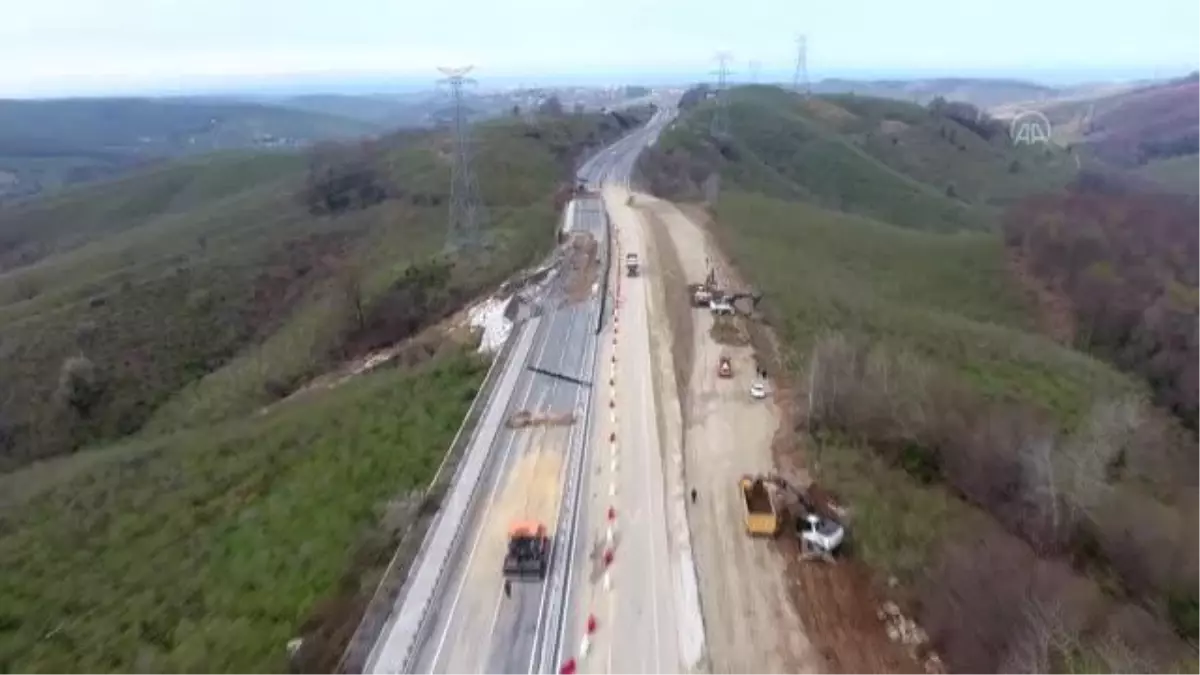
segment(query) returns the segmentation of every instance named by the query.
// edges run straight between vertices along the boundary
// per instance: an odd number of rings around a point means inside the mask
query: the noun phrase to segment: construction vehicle
[[[811,512],[797,520],[797,534],[801,543],[801,556],[805,559],[819,559],[829,562],[833,562],[833,556],[841,546],[845,537],[845,530],[843,526],[831,519],[822,517]]]
[[[730,357],[724,355],[719,356],[718,371],[718,376],[722,378],[728,378],[732,377],[732,366]]]
[[[752,476],[746,475],[740,480],[740,484],[745,512],[744,518],[747,531],[751,536],[760,536],[773,537],[778,534],[780,527],[780,521],[773,501],[767,486],[766,478],[762,476]]]
[[[704,282],[699,284],[689,284],[688,288],[693,307],[709,307],[717,290],[717,286],[715,274],[715,270],[710,267],[709,271]]]
[[[638,276],[639,272],[640,262],[637,253],[631,252],[626,254],[625,259],[625,264],[627,276],[632,277]]]
[[[534,578],[541,580],[545,578],[548,570],[551,548],[551,541],[545,524],[534,521],[519,521],[512,524],[509,530],[508,550],[504,559],[503,568],[504,575],[509,578],[526,579]]]
[[[709,303],[710,310],[713,314],[718,316],[725,315],[731,315],[735,313],[734,305],[722,295],[718,293],[714,293]]]
[[[809,491],[802,490],[776,474],[752,477],[774,487],[778,501],[786,502],[784,509],[785,517],[794,523],[794,531],[801,545],[801,557],[806,560],[817,559],[832,562],[835,555],[845,541],[846,532],[844,526],[835,518],[831,508],[819,508]]]
[[[688,288],[691,301],[693,307],[708,307],[711,300],[711,292],[702,284],[689,284]]]

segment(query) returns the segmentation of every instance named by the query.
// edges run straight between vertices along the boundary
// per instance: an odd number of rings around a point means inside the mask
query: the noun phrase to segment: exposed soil
[[[870,570],[852,557],[842,557],[833,565],[817,561],[801,561],[798,540],[785,534],[773,543],[786,565],[787,593],[802,622],[805,631],[823,660],[823,671],[844,673],[875,672],[920,673],[926,670],[904,647],[888,638],[887,627],[878,615],[884,602],[882,590],[874,584]],[[788,367],[790,358],[766,322],[741,319],[746,326],[755,364],[771,374],[777,421],[770,442],[771,461],[776,471],[794,485],[810,489],[816,501],[837,500],[813,484],[812,472],[805,461],[803,406],[806,394]],[[720,278],[730,285],[745,287],[744,279],[733,266],[718,253],[719,235],[711,226],[707,213],[700,207],[685,205],[678,209],[708,232],[710,256]]]
[[[669,329],[666,333],[672,336],[672,357],[677,395],[684,410],[690,405],[688,386],[693,366],[693,342],[689,339],[679,339],[679,336],[689,336],[693,334],[694,321],[688,286],[691,282],[683,269],[665,226],[653,213],[647,211],[642,214],[647,226],[648,254],[655,259],[658,280],[666,300],[666,312]]]
[[[712,326],[709,332],[710,337],[719,344],[742,347],[749,346],[751,341],[743,319],[739,317],[723,316],[713,317]]]
[[[599,278],[598,243],[590,233],[574,233],[567,244],[563,263],[564,267],[566,293],[569,303],[578,303],[591,297],[593,289]]]
[[[667,320],[675,344],[674,357],[684,405],[684,457],[688,487],[698,490],[697,501],[687,507],[709,656],[712,672],[820,672],[826,669],[788,595],[787,562],[771,542],[749,537],[745,531],[743,501],[736,483],[742,475],[772,472],[770,444],[777,423],[775,407],[768,401],[755,401],[747,395],[756,364],[751,348],[716,344],[709,335],[713,318],[707,311],[691,307],[686,284],[704,278],[709,250],[703,233],[669,204],[638,194],[637,205],[653,241],[654,268],[663,272],[668,311],[650,320]],[[733,360],[733,378],[718,378],[717,361],[723,353]]]

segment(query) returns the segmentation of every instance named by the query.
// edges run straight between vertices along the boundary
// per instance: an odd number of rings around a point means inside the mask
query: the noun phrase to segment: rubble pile
[[[889,601],[883,604],[877,611],[876,616],[885,626],[886,634],[891,641],[898,642],[904,646],[915,660],[922,663],[927,673],[944,673],[944,667],[939,657],[929,647],[929,638],[927,633],[914,621],[903,615],[896,603]]]
[[[523,410],[511,415],[505,424],[510,428],[522,428],[530,426],[568,426],[575,423],[575,415],[569,412],[565,413],[536,413]]]

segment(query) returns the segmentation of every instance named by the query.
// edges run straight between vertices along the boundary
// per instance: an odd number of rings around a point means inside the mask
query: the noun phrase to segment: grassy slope
[[[915,231],[811,206],[742,193],[724,193],[715,215],[723,245],[756,287],[765,293],[764,303],[794,368],[805,369],[814,342],[831,331],[866,338],[889,349],[913,353],[956,372],[981,391],[995,398],[1033,402],[1068,424],[1088,409],[1097,397],[1138,389],[1136,384],[1104,364],[1032,332],[1033,319],[1029,308],[1008,280],[1003,245],[993,233],[973,233],[950,236]],[[906,580],[920,579],[939,545],[974,517],[941,490],[920,486],[902,471],[859,449],[832,445],[820,458],[828,473],[822,475],[856,507],[856,548],[870,565]]]
[[[1067,182],[1073,173],[1074,162],[1063,152],[1014,148],[1004,139],[982,140],[957,123],[914,105],[895,101],[848,96],[804,99],[771,87],[745,87],[731,91],[728,114],[731,138],[720,147],[706,141],[701,132],[708,127],[715,104],[707,102],[676,124],[677,133],[666,134],[645,170],[653,177],[667,174],[686,175],[688,180],[661,181],[654,189],[681,197],[696,196],[703,177],[719,169],[723,186],[789,199],[797,199],[918,229],[944,231],[988,228],[995,224],[996,207],[1023,193]]]
[[[519,266],[530,263],[550,242],[555,215],[550,192],[562,169],[555,162],[553,148],[565,148],[582,132],[583,126],[546,125],[544,138],[525,137],[519,126],[503,124],[491,128],[481,141],[476,160],[482,168],[480,183],[492,222],[495,249],[487,265],[465,271],[461,283],[476,290],[499,280]],[[214,421],[270,400],[262,385],[268,379],[289,381],[307,375],[312,353],[326,349],[336,338],[337,298],[325,293],[306,305],[266,341],[187,387],[165,404],[148,423],[153,431]],[[445,206],[440,206],[389,212],[387,203],[364,238],[355,245],[352,255],[369,271],[363,283],[367,301],[384,293],[407,269],[409,261],[435,254],[444,242]],[[441,190],[448,182],[448,166],[429,151],[437,148],[424,148],[394,165],[399,183],[416,192]]]
[[[1103,364],[1031,332],[1034,322],[1024,300],[1009,281],[1002,241],[991,233],[966,233],[950,236],[899,228],[869,219],[743,193],[724,194],[715,213],[730,252],[779,312],[781,336],[804,359],[814,340],[829,330],[861,335],[928,358],[952,368],[989,395],[1033,401],[1069,420],[1084,410],[1097,392],[1120,390],[1132,385]]]
[[[422,365],[400,367],[285,402],[260,415],[248,415],[273,398],[263,387],[273,378],[306,376],[325,364],[342,336],[328,326],[345,318],[333,302],[331,258],[361,270],[365,306],[385,302],[407,270],[439,250],[446,234],[447,140],[435,133],[396,138],[378,164],[397,194],[380,205],[335,217],[313,217],[296,205],[295,193],[304,180],[297,161],[256,177],[245,173],[241,160],[214,158],[180,168],[188,181],[164,180],[159,172],[41,200],[0,221],[0,234],[37,242],[36,261],[0,276],[6,290],[0,349],[26,357],[6,359],[4,422],[25,402],[51,371],[30,373],[39,358],[49,364],[76,350],[75,327],[98,323],[85,348],[90,357],[124,375],[105,395],[132,403],[123,419],[154,420],[138,437],[25,466],[0,478],[0,670],[200,670],[281,672],[288,667],[284,645],[313,621],[352,627],[359,588],[369,592],[378,561],[389,556],[407,509],[397,505],[429,480],[483,375],[485,364],[446,345]],[[587,117],[492,125],[479,130],[478,165],[493,224],[489,257],[455,274],[449,285],[464,298],[534,259],[551,246],[556,218],[553,193],[580,147],[621,133],[613,118]],[[81,228],[41,229],[69,217]]]
[[[7,671],[286,671],[285,642],[296,634],[304,613],[338,581],[349,562],[349,553],[390,498],[428,482],[469,403],[484,368],[474,357],[450,356],[413,372],[390,370],[281,406],[269,414],[211,429],[176,434],[97,451],[80,470],[67,461],[0,478],[1,493],[24,496],[22,508],[0,511],[0,568],[0,669]]]
[[[1040,408],[1065,430],[1073,428],[1097,401],[1144,391],[1144,385],[1101,362],[1037,334],[1034,309],[1013,282],[1003,241],[992,228],[997,207],[1016,197],[1063,184],[1074,162],[1063,155],[1025,152],[995,145],[944,119],[929,125],[925,111],[907,104],[850,97],[826,98],[800,102],[782,93],[735,92],[730,105],[731,139],[725,142],[725,157],[704,136],[706,109],[687,115],[640,165],[645,178],[670,196],[696,198],[707,171],[720,170],[722,190],[714,212],[716,235],[753,286],[765,293],[763,306],[784,347],[785,358],[798,374],[807,371],[813,344],[832,332],[865,339],[885,353],[912,354],[949,372],[990,399],[1020,402]],[[816,452],[822,480],[854,506],[854,553],[878,571],[899,577],[911,591],[924,582],[951,541],[968,541],[997,527],[986,514],[937,484],[923,484],[870,449],[830,437]],[[933,185],[949,177],[958,181],[961,210],[951,209],[930,190],[913,189],[911,185]],[[955,125],[957,141],[948,152],[938,126]],[[883,132],[879,120],[901,121]],[[838,179],[831,181],[817,174],[822,167]],[[899,407],[909,398],[901,392],[892,401]],[[1023,163],[1017,173],[1009,170],[1013,159]],[[844,180],[862,187],[842,187]]]
[[[342,331],[344,304],[331,285],[341,266],[360,268],[366,305],[382,298],[413,262],[434,255],[443,244],[449,174],[446,138],[437,134],[410,134],[393,139],[379,163],[398,196],[374,207],[336,217],[312,217],[295,198],[304,182],[304,159],[285,155],[211,157],[67,192],[0,213],[0,237],[9,242],[8,266],[30,262],[0,275],[0,397],[5,412],[0,425],[26,459],[60,452],[64,444],[86,443],[127,434],[151,419],[154,431],[224,418],[273,401],[272,387],[293,385],[320,367]],[[503,122],[482,128],[478,154],[480,182],[491,216],[493,249],[486,264],[461,269],[454,283],[461,292],[474,292],[528,262],[550,243],[554,220],[553,193],[572,147],[600,134],[597,118],[570,119],[535,124]],[[96,364],[107,387],[102,403],[69,440],[51,400],[63,360],[81,351]],[[44,448],[27,440],[45,437]]]

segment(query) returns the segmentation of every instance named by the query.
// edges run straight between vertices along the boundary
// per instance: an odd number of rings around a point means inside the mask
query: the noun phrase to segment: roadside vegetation
[[[640,122],[647,110],[617,115],[552,114],[494,121],[476,128],[476,169],[490,217],[478,250],[446,248],[451,142],[446,131],[401,132],[373,141],[321,146],[303,154],[230,154],[201,157],[0,209],[0,567],[0,667],[7,671],[216,670],[270,672],[335,664],[402,532],[415,515],[419,500],[484,375],[487,362],[466,352],[450,317],[553,248],[558,216],[581,157]],[[335,386],[309,383],[395,344],[402,348],[382,371]],[[320,634],[304,651],[305,665],[288,664],[288,639]]]
[[[729,93],[729,135],[713,139],[708,130],[714,102],[699,99],[640,165],[644,182],[663,197],[706,203],[717,241],[764,298],[765,321],[776,331],[794,388],[811,469],[852,511],[853,556],[870,566],[882,586],[891,577],[951,670],[970,672],[1118,672],[1195,667],[1197,631],[1197,457],[1193,432],[1154,400],[1170,406],[1174,368],[1195,345],[1195,246],[1173,237],[1179,222],[1167,206],[1156,219],[1152,243],[1129,229],[1141,202],[1041,197],[1079,188],[1074,160],[1066,150],[1012,148],[997,124],[968,106],[937,101],[927,106],[849,96],[803,98],[763,87],[745,87]],[[1096,266],[1113,271],[1111,288],[1079,283]],[[1139,310],[1112,318],[1097,309],[1103,301]],[[1078,340],[1078,326],[1107,326]],[[1175,270],[1166,279],[1148,270]]]
[[[0,542],[0,668],[7,672],[188,672],[284,672],[289,669],[285,644],[298,634],[306,612],[341,583],[359,583],[346,569],[387,562],[393,535],[404,525],[405,495],[429,482],[470,402],[485,367],[478,357],[450,353],[414,370],[388,369],[230,424],[123,443],[0,478],[5,496]]]

